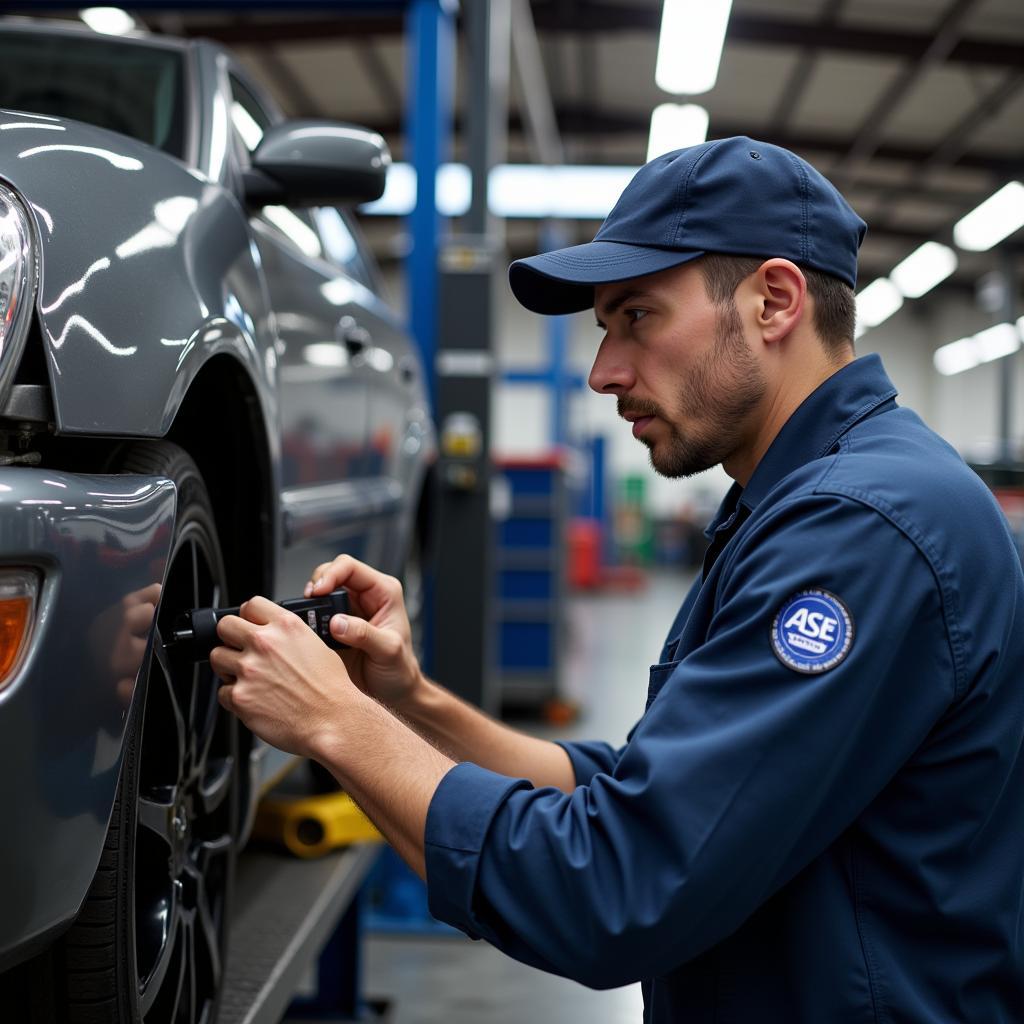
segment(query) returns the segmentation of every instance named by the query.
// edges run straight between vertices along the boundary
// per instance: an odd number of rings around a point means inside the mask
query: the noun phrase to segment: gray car
[[[314,565],[344,550],[398,575],[417,558],[434,440],[418,352],[380,294],[378,275],[346,206],[379,196],[389,160],[383,140],[365,128],[326,122],[286,122],[227,51],[213,44],[144,37],[118,39],[32,22],[0,24],[0,314],[0,794],[6,822],[0,866],[0,1019],[196,1024],[214,1021],[221,980],[232,866],[260,792],[290,765],[287,756],[256,741],[219,708],[213,674],[163,644],[179,615],[189,607],[237,603],[249,595],[298,596]]]

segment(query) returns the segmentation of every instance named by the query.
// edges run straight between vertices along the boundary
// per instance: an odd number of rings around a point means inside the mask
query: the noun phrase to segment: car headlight
[[[6,400],[9,388],[19,363],[30,321],[36,280],[35,258],[29,218],[21,202],[10,189],[0,184],[0,408]]]

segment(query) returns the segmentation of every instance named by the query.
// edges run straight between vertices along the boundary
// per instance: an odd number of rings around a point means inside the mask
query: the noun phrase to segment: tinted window
[[[72,118],[110,129],[158,147],[175,156],[184,157],[183,60],[179,51],[73,35],[13,33],[0,35],[0,106],[15,110]]]
[[[271,118],[248,88],[233,75],[229,77],[232,97],[231,118],[233,132],[243,165],[248,166],[248,157],[257,147],[266,129],[271,123]]]
[[[363,250],[352,227],[340,211],[333,207],[320,207],[313,211],[314,217],[327,258],[351,276],[372,290],[377,291],[374,271],[368,256]]]

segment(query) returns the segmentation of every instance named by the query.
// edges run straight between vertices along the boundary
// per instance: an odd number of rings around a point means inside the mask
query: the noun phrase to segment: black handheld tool
[[[165,646],[170,650],[182,653],[197,662],[207,660],[213,648],[222,644],[216,629],[218,621],[226,616],[239,614],[239,607],[227,608],[203,608],[190,610],[178,618],[170,640]],[[303,598],[280,601],[279,605],[302,618],[319,637],[331,648],[337,650],[344,649],[348,646],[335,639],[330,632],[329,623],[332,616],[339,613],[349,614],[348,592],[340,589],[320,598]]]

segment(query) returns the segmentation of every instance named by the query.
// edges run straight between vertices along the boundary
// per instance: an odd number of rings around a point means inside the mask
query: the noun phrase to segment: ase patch
[[[811,588],[799,591],[783,602],[773,621],[771,629],[771,641],[774,652],[782,663],[798,672],[816,674],[832,669],[843,661],[851,650],[854,638],[854,623],[848,608],[837,596],[823,589]]]

